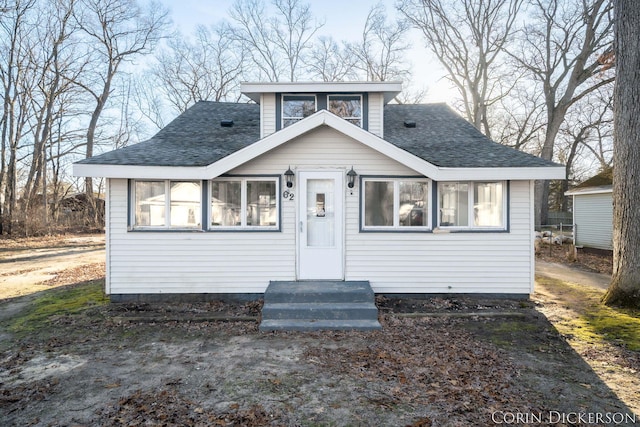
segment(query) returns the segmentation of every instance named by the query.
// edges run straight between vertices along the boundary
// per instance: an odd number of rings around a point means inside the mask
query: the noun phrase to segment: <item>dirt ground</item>
[[[640,422],[640,354],[615,345],[587,344],[559,333],[553,322],[570,314],[570,302],[551,288],[541,287],[531,300],[487,299],[454,297],[417,300],[377,298],[383,330],[372,332],[258,333],[259,303],[139,304],[109,304],[101,297],[81,299],[98,293],[103,281],[83,274],[81,266],[57,275],[59,284],[70,281],[76,285],[0,301],[0,320],[0,424],[53,426],[84,425],[128,426],[141,425],[180,425],[311,426],[320,425],[477,426],[501,424],[520,425],[633,425]],[[47,308],[76,299],[84,305],[48,313]],[[31,251],[24,251],[22,261]]]
[[[105,248],[104,233],[93,235],[74,235],[52,236],[24,239],[0,239],[0,300],[29,294],[65,284],[74,283],[85,280],[96,279],[104,276]],[[77,271],[78,267],[85,272]]]
[[[575,268],[589,272],[601,273],[611,275],[613,267],[612,254],[604,251],[594,253],[579,249],[575,258],[570,255],[571,249],[570,245],[551,245],[543,244],[536,256],[536,258],[544,261],[563,264]]]

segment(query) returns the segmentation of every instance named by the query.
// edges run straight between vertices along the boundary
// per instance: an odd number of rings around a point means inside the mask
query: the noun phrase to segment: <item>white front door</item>
[[[298,278],[303,280],[308,279],[325,279],[340,280],[344,279],[343,234],[343,206],[344,202],[343,185],[343,171],[302,171],[298,173],[299,183],[299,236]]]

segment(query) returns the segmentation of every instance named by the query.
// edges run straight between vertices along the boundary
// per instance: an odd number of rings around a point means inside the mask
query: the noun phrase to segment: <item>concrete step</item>
[[[305,331],[336,330],[378,330],[383,329],[377,320],[307,320],[275,319],[270,320],[263,320],[259,327],[260,331]]]
[[[365,302],[355,303],[351,302],[345,303],[325,303],[310,302],[306,303],[271,303],[265,304],[262,310],[263,319],[277,320],[278,319],[313,319],[318,320],[341,319],[348,320],[352,319],[369,320],[377,320],[378,310],[374,303],[370,302]]]
[[[285,330],[298,330],[302,331],[325,330],[365,330],[382,329],[377,319],[378,311],[375,305],[375,295],[368,281],[272,281],[265,292],[260,331]]]
[[[368,302],[374,301],[374,294],[368,281],[272,281],[264,295],[265,304],[274,303],[305,303],[309,302],[324,303],[340,303],[347,302],[351,303]]]

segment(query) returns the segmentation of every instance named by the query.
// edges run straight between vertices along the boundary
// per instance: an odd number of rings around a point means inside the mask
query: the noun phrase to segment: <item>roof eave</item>
[[[565,192],[565,196],[585,195],[600,194],[612,193],[613,191],[612,186],[602,186],[598,187],[590,187],[578,188]]]
[[[269,83],[247,82],[241,83],[241,92],[256,103],[260,103],[260,96],[264,93],[327,93],[331,92],[336,93],[383,93],[385,104],[397,96],[402,90],[402,81],[396,81],[374,82],[366,81],[359,82],[267,82]]]
[[[566,179],[565,174],[565,168],[562,166],[536,166],[534,167],[497,167],[475,168],[439,168],[438,175],[437,181],[443,181],[466,180],[472,181],[485,180],[545,180],[558,179],[562,180]]]
[[[169,166],[129,165],[97,164],[93,164],[73,163],[73,176],[82,177],[96,177],[113,178],[136,179],[157,179],[161,180],[168,179],[172,180],[189,179],[204,179],[204,171],[205,167],[200,166],[196,167],[192,167],[182,166],[183,167]]]

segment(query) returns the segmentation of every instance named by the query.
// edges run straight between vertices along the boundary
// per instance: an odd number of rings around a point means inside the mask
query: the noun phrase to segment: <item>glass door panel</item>
[[[309,179],[307,182],[307,246],[312,247],[335,247],[335,222],[334,185],[335,181],[331,179]]]

